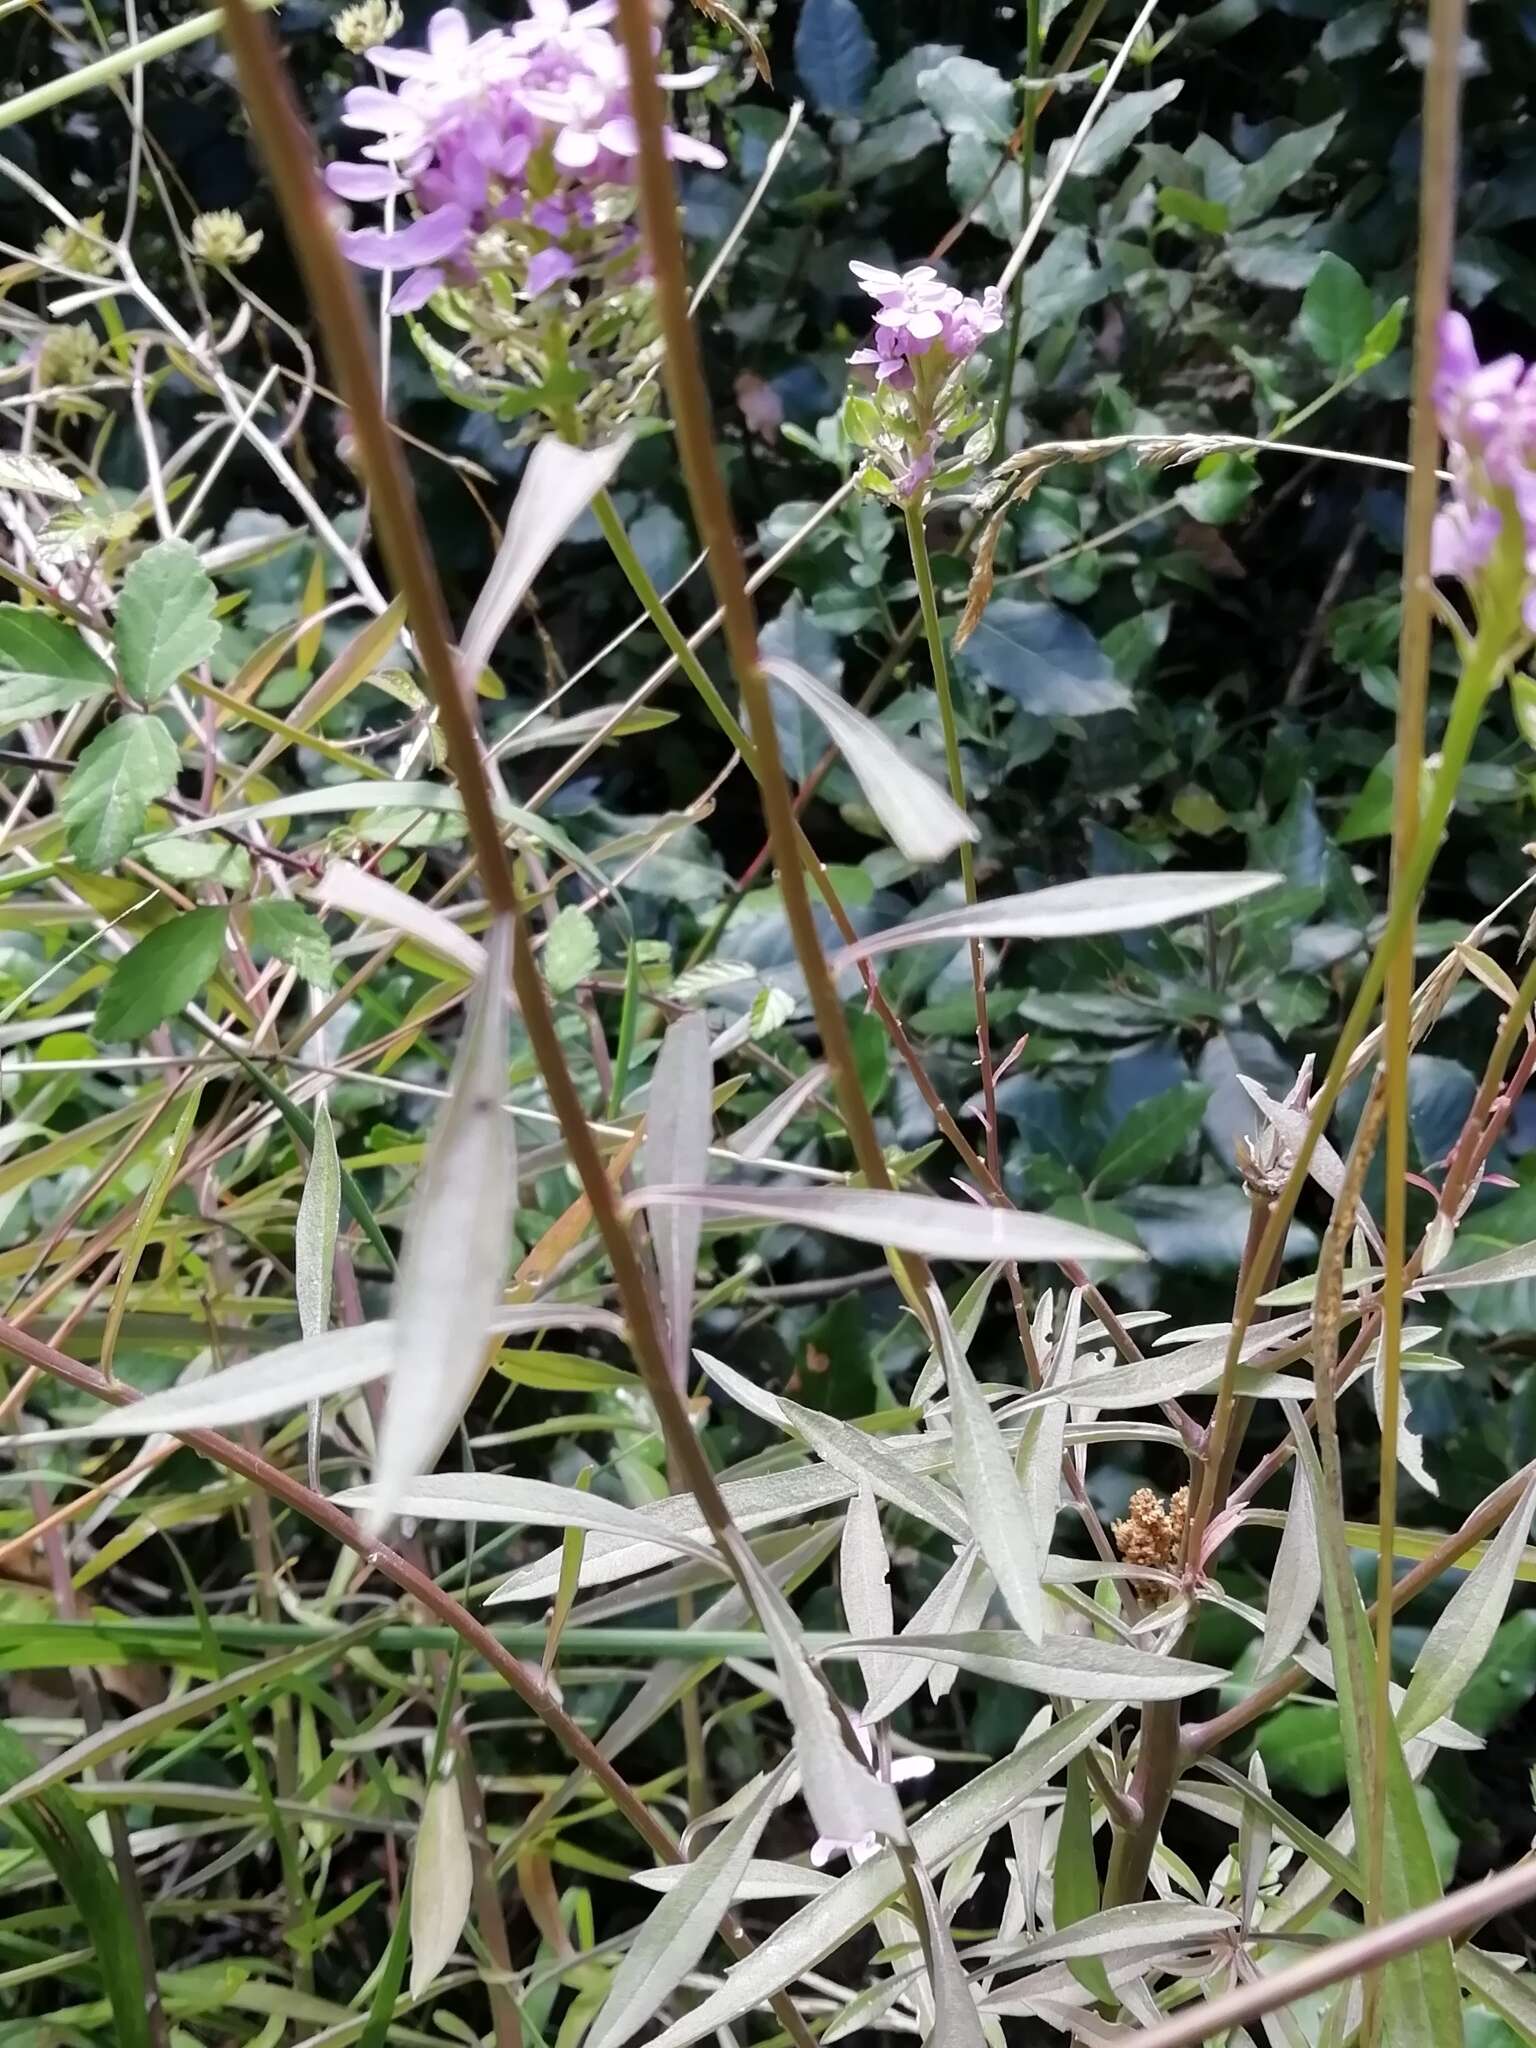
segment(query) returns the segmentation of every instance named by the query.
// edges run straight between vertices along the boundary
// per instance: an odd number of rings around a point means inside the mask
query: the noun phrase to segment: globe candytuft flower
[[[638,152],[624,52],[607,26],[616,11],[609,0],[572,10],[564,0],[534,0],[528,18],[473,38],[463,13],[448,7],[431,17],[425,49],[374,48],[367,53],[375,68],[400,82],[395,92],[363,84],[347,94],[341,118],[346,125],[377,137],[362,150],[367,164],[333,164],[327,177],[333,191],[348,201],[407,199],[416,217],[393,228],[356,231],[347,237],[348,252],[361,266],[409,271],[392,302],[395,310],[411,310],[448,283],[468,286],[491,270],[531,297],[580,273],[605,275],[615,254],[633,262],[634,160]],[[669,128],[668,151],[676,158],[719,169],[726,160],[715,148]],[[709,73],[692,73],[663,80],[674,87],[701,83]],[[517,223],[518,233],[483,241],[489,230]],[[555,247],[569,260],[562,266],[549,256]]]
[[[1464,316],[1451,311],[1440,321],[1438,364],[1431,392],[1446,445],[1453,491],[1433,523],[1431,574],[1463,582],[1481,619],[1494,607],[1517,611],[1526,631],[1536,634],[1536,366],[1511,353],[1484,364],[1479,359],[1471,329]]]
[[[862,290],[877,304],[871,345],[855,350],[847,360],[873,383],[872,395],[854,388],[845,407],[844,426],[851,440],[870,451],[875,459],[860,476],[864,487],[908,501],[920,495],[935,481],[958,481],[986,452],[989,436],[975,436],[957,464],[938,470],[942,444],[976,428],[982,416],[974,407],[964,370],[984,339],[1002,327],[1003,309],[1000,291],[989,287],[979,300],[942,281],[930,265],[899,272],[856,261],[849,265]]]
[[[637,143],[625,53],[612,31],[615,1],[530,0],[528,15],[475,37],[457,7],[432,15],[422,48],[372,47],[367,58],[390,84],[359,84],[345,98],[341,120],[367,140],[360,161],[334,163],[326,174],[331,190],[349,203],[387,205],[384,226],[356,226],[343,239],[350,258],[363,267],[402,272],[390,302],[392,311],[412,314],[427,305],[464,340],[449,350],[416,321],[411,330],[444,390],[460,401],[588,441],[611,433],[651,396],[656,345],[650,291],[637,224]],[[726,160],[713,146],[669,127],[666,144],[673,158],[716,169]],[[704,83],[709,71],[664,76],[671,89]]]

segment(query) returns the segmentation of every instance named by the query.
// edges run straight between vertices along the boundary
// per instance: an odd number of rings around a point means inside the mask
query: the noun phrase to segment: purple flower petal
[[[329,189],[339,197],[349,202],[379,201],[404,192],[407,184],[390,168],[384,165],[336,162],[326,167],[325,181]]]
[[[350,259],[364,267],[384,269],[436,263],[460,253],[471,234],[470,218],[461,207],[450,205],[421,216],[393,233],[376,228],[354,231],[343,237],[343,245]]]
[[[429,266],[412,272],[400,285],[391,298],[388,310],[395,315],[418,309],[446,282],[445,272],[439,266]]]
[[[525,290],[528,297],[535,297],[573,274],[576,266],[571,256],[559,247],[551,247],[537,253],[529,264]]]

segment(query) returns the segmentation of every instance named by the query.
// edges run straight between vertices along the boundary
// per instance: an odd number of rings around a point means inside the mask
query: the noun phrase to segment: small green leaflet
[[[1300,333],[1321,362],[1337,375],[1355,364],[1376,321],[1370,290],[1355,268],[1332,252],[1324,252],[1304,295],[1299,318]]]
[[[190,543],[172,540],[152,546],[131,565],[122,584],[115,626],[115,646],[125,687],[141,704],[152,705],[190,668],[206,659],[217,645],[222,630],[214,614],[217,592]]]
[[[143,826],[148,805],[174,787],[178,769],[178,750],[159,717],[130,713],[105,728],[86,746],[64,789],[59,806],[72,853],[90,868],[108,869],[130,849]]]
[[[107,666],[86,644],[75,627],[49,613],[11,603],[0,605],[0,729],[57,711],[109,688],[112,678]]]
[[[599,962],[599,943],[596,928],[588,915],[574,906],[561,910],[551,925],[544,952],[544,973],[548,985],[555,994],[565,994],[594,972]]]
[[[180,915],[153,931],[116,965],[103,991],[93,1028],[99,1042],[119,1042],[144,1036],[191,1001],[217,970],[224,945],[227,911],[220,907],[199,909]]]
[[[297,969],[303,978],[318,988],[329,988],[333,978],[332,948],[319,917],[300,904],[280,898],[270,898],[249,904],[247,913],[250,939],[255,947]]]

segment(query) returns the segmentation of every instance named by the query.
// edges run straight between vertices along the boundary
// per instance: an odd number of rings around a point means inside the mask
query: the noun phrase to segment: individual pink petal
[[[368,268],[393,268],[435,263],[460,252],[470,234],[470,219],[461,207],[450,205],[421,216],[391,233],[378,228],[353,231],[342,238],[344,249],[351,260]]]
[[[413,272],[398,286],[389,303],[389,312],[397,314],[415,310],[427,302],[446,281],[445,272],[439,266],[429,266]]]
[[[407,189],[406,183],[390,168],[383,165],[336,162],[326,166],[325,181],[329,189],[339,197],[349,202],[377,201],[398,195]]]

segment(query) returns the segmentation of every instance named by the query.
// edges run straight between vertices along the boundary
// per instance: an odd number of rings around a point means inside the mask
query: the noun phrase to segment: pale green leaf
[[[146,706],[157,702],[186,671],[209,658],[217,646],[222,629],[214,613],[218,595],[194,548],[183,540],[166,540],[149,548],[135,560],[124,577],[115,620],[115,650],[124,685],[133,697]]]
[[[112,676],[108,666],[88,647],[75,626],[41,609],[0,603],[0,730],[40,717],[99,694],[111,686]]]
[[[420,1997],[440,1974],[454,1952],[468,1916],[473,1888],[473,1865],[458,1786],[451,1776],[438,1776],[428,1788],[413,1860],[410,1905],[411,1960],[410,1989],[413,1998]]]

